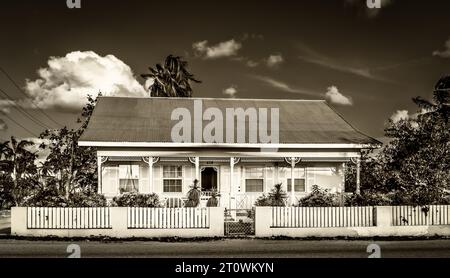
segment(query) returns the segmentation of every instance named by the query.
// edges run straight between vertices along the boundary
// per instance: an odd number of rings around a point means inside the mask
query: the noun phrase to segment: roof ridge
[[[293,102],[291,101],[306,102],[326,102],[326,100],[322,100],[318,99],[317,100],[297,99],[270,99],[248,98],[222,98],[200,97],[193,97],[191,98],[179,97],[135,97],[115,96],[99,96],[99,98],[105,98],[114,99],[112,98],[121,99],[156,99],[161,100],[159,99],[170,100],[178,99],[187,100],[217,100],[238,101],[246,100],[261,101],[286,101]]]
[[[334,108],[327,102],[326,101],[326,105],[337,115],[348,125],[356,132],[373,140],[377,142],[382,145],[383,143],[376,139],[371,136],[368,135],[362,132],[352,124],[348,121]]]

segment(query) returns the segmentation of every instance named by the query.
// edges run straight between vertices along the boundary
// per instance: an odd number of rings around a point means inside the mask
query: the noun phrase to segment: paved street
[[[136,257],[140,258],[163,257],[218,257],[237,258],[241,257],[258,258],[308,257],[315,258],[331,257],[336,258],[364,258],[370,256],[366,251],[368,244],[376,243],[381,246],[381,257],[432,258],[450,258],[450,240],[399,241],[381,241],[377,242],[367,241],[345,241],[341,240],[331,241],[269,240],[251,240],[229,239],[213,241],[191,242],[157,242],[145,241],[103,242],[87,241],[75,242],[53,241],[33,241],[2,239],[0,243],[0,257],[65,257],[69,255],[66,251],[69,244],[80,244],[82,257]]]

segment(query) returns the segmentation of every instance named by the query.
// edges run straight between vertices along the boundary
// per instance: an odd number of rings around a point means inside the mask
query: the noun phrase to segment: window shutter
[[[118,166],[107,166],[103,168],[102,173],[102,193],[109,196],[114,196],[119,194],[119,170]]]
[[[184,195],[191,189],[190,186],[193,185],[193,182],[195,178],[195,166],[194,166],[188,165],[190,166],[183,166],[183,191],[182,191]]]
[[[266,167],[265,179],[264,184],[265,189],[264,192],[268,192],[275,186],[274,171],[274,167]]]
[[[153,179],[154,193],[159,194],[163,193],[163,189],[162,170],[162,166],[158,165],[154,165],[153,170]]]
[[[224,193],[228,193],[232,192],[230,188],[230,184],[229,179],[230,171],[229,166],[222,165],[220,168],[221,168],[220,173],[220,184],[221,192]]]
[[[139,168],[140,173],[139,177],[139,192],[143,194],[150,194],[149,175],[149,167],[146,163],[145,165],[140,165]]]

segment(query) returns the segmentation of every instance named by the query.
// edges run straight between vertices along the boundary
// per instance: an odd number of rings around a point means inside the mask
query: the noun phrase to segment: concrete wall
[[[450,225],[442,226],[392,226],[392,207],[376,207],[376,226],[372,227],[360,227],[338,228],[271,228],[271,219],[272,215],[270,207],[257,207],[255,223],[256,237],[265,238],[263,237],[282,236],[295,238],[316,237],[352,237],[356,238],[361,237],[392,237],[439,236],[450,236]]]
[[[210,208],[210,227],[206,229],[128,229],[127,220],[127,208],[111,208],[111,229],[70,229],[65,230],[59,229],[27,229],[27,208],[18,207],[20,208],[12,208],[11,235],[25,237],[46,237],[50,236],[61,237],[101,237],[124,238],[148,238],[171,237],[196,238],[205,237],[224,237],[224,208]]]

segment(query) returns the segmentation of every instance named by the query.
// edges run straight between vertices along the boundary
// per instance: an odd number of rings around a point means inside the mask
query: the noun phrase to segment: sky
[[[297,99],[325,99],[356,128],[371,136],[382,140],[387,119],[399,120],[414,114],[417,109],[410,99],[418,95],[431,99],[433,86],[442,75],[450,74],[450,0],[381,0],[381,8],[369,9],[365,0],[316,0],[278,1],[257,0],[197,1],[81,0],[81,8],[69,9],[65,0],[3,0],[0,4],[0,139],[6,139],[13,135],[20,138],[35,138],[46,128],[56,128],[74,125],[88,94],[95,95],[101,91],[103,95],[120,96],[147,96],[148,83],[139,76],[170,54],[179,55],[189,62],[189,69],[202,83],[193,85],[195,97]]]

